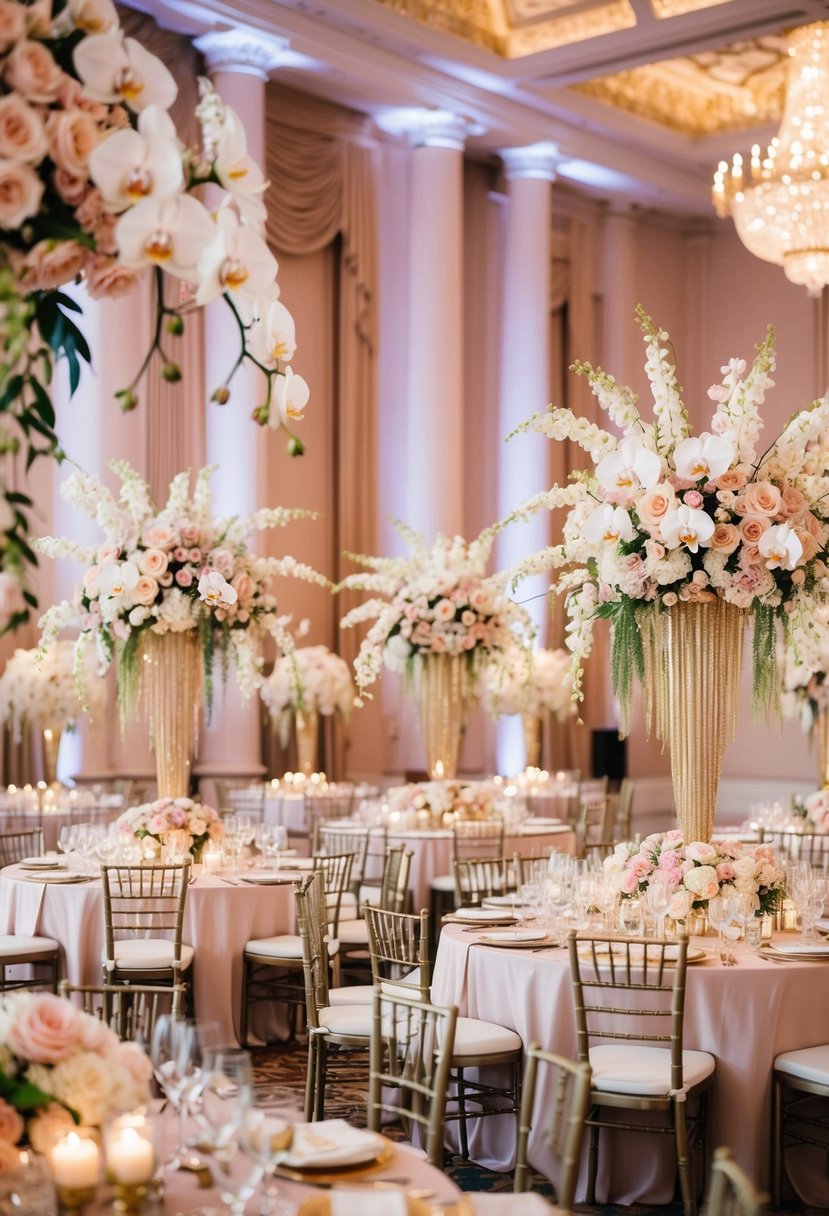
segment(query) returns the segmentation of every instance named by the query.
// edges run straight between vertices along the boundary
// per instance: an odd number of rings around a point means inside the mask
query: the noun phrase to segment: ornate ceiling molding
[[[260,37],[249,31],[228,30],[207,33],[194,40],[194,44],[204,57],[208,71],[222,71],[249,74],[267,80],[270,74],[282,61],[282,54],[289,46],[289,39],[276,37]]]
[[[539,143],[529,146],[502,149],[499,153],[504,166],[505,177],[509,181],[518,178],[530,178],[554,181],[556,176],[556,166],[559,159],[559,152],[557,146],[551,143]]]

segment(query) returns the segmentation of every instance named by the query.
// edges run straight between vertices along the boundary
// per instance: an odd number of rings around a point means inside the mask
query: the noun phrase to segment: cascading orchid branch
[[[288,654],[294,649],[287,618],[279,616],[270,581],[277,576],[294,577],[329,588],[328,579],[292,557],[256,557],[248,545],[255,531],[283,526],[298,518],[314,518],[316,513],[298,509],[264,508],[249,515],[213,520],[209,480],[215,467],[199,470],[191,496],[191,472],[179,473],[171,483],[167,503],[160,511],[153,503],[147,483],[124,461],[110,464],[122,483],[118,500],[97,479],[78,471],[61,484],[62,497],[94,519],[104,532],[104,543],[97,548],[50,536],[34,542],[37,550],[53,558],[73,557],[88,567],[73,599],[50,608],[40,620],[45,646],[68,624],[81,624],[76,651],[76,673],[80,680],[85,647],[92,642],[104,667],[117,662],[119,704],[123,715],[136,693],[140,639],[147,630],[157,635],[197,630],[203,653],[205,694],[208,710],[212,707],[213,656],[221,655],[225,672],[233,659],[241,692],[247,698],[262,683],[258,642],[268,632]]]
[[[66,359],[71,393],[79,386],[82,361],[91,362],[92,352],[76,322],[81,307],[61,286],[80,280],[93,300],[126,294],[151,270],[155,281],[155,328],[149,352],[129,384],[115,395],[124,411],[138,405],[136,387],[153,356],[159,357],[162,377],[173,383],[183,378],[172,344],[183,331],[187,311],[223,297],[239,334],[239,355],[212,396],[220,405],[228,401],[232,377],[245,362],[263,373],[262,399],[252,413],[256,422],[287,430],[291,454],[302,454],[302,442],[288,429],[309,400],[308,384],[288,366],[296,347],[294,320],[279,298],[277,263],[264,240],[266,181],[248,152],[243,123],[204,80],[196,113],[201,129],[201,147],[184,147],[168,112],[179,90],[166,65],[121,30],[113,0],[0,0],[0,413],[0,454],[25,447],[29,466],[41,454],[61,459],[49,386],[57,360]],[[25,570],[35,559],[28,541],[30,497],[4,489],[0,505],[0,629],[21,624],[37,602],[25,585]],[[208,183],[225,191],[212,213],[192,193]],[[179,281],[175,292],[165,295],[165,276]]]
[[[826,597],[826,547],[829,536],[829,449],[823,441],[829,427],[829,395],[794,414],[775,441],[757,454],[762,422],[759,411],[776,365],[771,328],[749,368],[742,359],[732,359],[722,368],[723,382],[708,390],[716,406],[708,431],[692,436],[665,333],[639,308],[636,313],[645,339],[647,373],[653,396],[653,421],[642,419],[634,393],[588,363],[576,363],[571,370],[586,377],[599,403],[622,433],[621,439],[562,408],[536,415],[518,429],[578,443],[595,461],[591,472],[574,474],[574,484],[538,495],[511,518],[546,508],[568,507],[563,543],[533,555],[514,571],[514,581],[546,569],[562,570],[554,590],[566,596],[569,621],[567,644],[573,654],[575,695],[581,694],[580,668],[591,649],[594,621],[608,617],[612,626],[612,671],[614,686],[626,717],[634,672],[643,676],[642,612],[658,612],[682,600],[709,601],[719,597],[751,613],[754,623],[754,686],[756,710],[768,709],[776,696],[775,634],[780,622],[787,634],[791,619]]]
[[[529,643],[533,633],[532,622],[523,608],[507,596],[505,588],[510,576],[506,571],[486,576],[486,569],[500,525],[487,528],[471,543],[460,537],[438,536],[431,546],[414,530],[396,520],[393,524],[412,549],[411,557],[388,558],[346,554],[373,572],[348,575],[337,589],[364,590],[378,594],[345,615],[339,624],[345,629],[369,621],[375,621],[360,647],[355,666],[358,687],[361,693],[379,677],[384,660],[389,669],[411,675],[414,661],[422,654],[466,655],[474,687],[484,663],[508,662],[519,642]]]

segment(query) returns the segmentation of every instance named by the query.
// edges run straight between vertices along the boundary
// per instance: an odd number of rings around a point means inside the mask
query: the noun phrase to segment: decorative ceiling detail
[[[785,91],[786,43],[783,37],[768,36],[713,51],[637,68],[574,86],[576,92],[694,138],[778,122],[781,118]]]

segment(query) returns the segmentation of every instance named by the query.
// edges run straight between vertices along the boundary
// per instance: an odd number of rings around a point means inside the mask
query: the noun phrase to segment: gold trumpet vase
[[[151,746],[155,757],[157,781],[157,797],[162,798],[186,797],[189,793],[191,768],[198,737],[198,717],[202,692],[202,653],[196,630],[159,635],[147,630],[141,639],[140,683],[142,700],[148,713]]]
[[[41,732],[43,779],[47,786],[54,787],[58,786],[57,775],[57,766],[62,734],[61,730],[51,727],[44,727]]]
[[[817,712],[814,724],[814,732],[817,744],[817,751],[819,771],[819,781],[822,789],[829,789],[829,707],[821,707]]]
[[[542,720],[540,716],[528,713],[523,713],[522,720],[525,750],[525,768],[540,768],[542,732]]]
[[[416,683],[428,772],[432,779],[454,778],[457,772],[467,694],[467,671],[465,655],[425,654],[416,659]]]
[[[742,652],[742,640],[745,612],[719,598],[708,602],[681,601],[669,609],[644,613],[642,620],[645,650],[646,686],[656,710],[656,736],[669,749],[677,820],[686,841],[711,841],[717,794],[726,741],[735,731]]]
[[[297,757],[298,769],[307,776],[318,770],[319,714],[318,709],[310,710],[297,710],[295,714],[295,728],[297,748]]]

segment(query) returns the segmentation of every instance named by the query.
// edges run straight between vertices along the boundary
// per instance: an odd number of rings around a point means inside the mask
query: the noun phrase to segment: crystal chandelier
[[[785,108],[779,132],[762,157],[759,145],[753,146],[747,174],[740,154],[735,154],[730,171],[727,162],[721,161],[714,178],[713,199],[719,217],[732,216],[739,237],[752,255],[782,266],[787,277],[796,284],[806,286],[810,295],[818,295],[829,279],[829,22],[821,22],[795,29],[788,37],[789,57]]]

